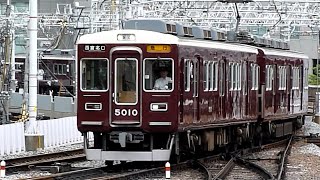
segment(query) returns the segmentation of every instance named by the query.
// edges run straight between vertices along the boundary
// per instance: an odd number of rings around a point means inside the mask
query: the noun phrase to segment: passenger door
[[[139,78],[140,66],[140,62],[142,62],[142,57],[140,49],[135,47],[117,47],[112,49],[110,53],[111,71],[110,82],[111,80],[110,97],[111,101],[110,102],[110,126],[141,126],[141,114],[139,113],[141,108],[140,103],[141,99],[140,90],[141,78]]]

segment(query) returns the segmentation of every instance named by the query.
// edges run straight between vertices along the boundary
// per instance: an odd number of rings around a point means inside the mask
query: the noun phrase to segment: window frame
[[[274,74],[273,71],[273,65],[269,65],[271,64],[267,65],[266,66],[266,83],[265,81],[266,85],[266,91],[272,91],[273,89]]]
[[[220,60],[219,63],[219,74],[218,72],[219,76],[219,96],[225,96],[226,86],[226,79],[224,78],[228,77],[226,75],[226,64],[224,60]]]
[[[202,75],[203,81],[203,90],[204,92],[208,92],[210,89],[209,84],[210,84],[209,80],[209,76],[212,75],[208,73],[210,72],[209,70],[211,63],[210,61],[203,61],[203,72],[202,70],[203,76]]]
[[[257,65],[259,64],[251,63],[251,71],[252,77],[251,90],[258,90],[259,88],[259,81],[260,67]]]
[[[191,90],[191,69],[192,71],[191,64],[191,59],[184,59],[184,92],[190,92]],[[187,72],[185,72],[186,68],[187,66]],[[185,79],[186,77],[187,75],[187,79]]]
[[[80,77],[80,90],[83,92],[105,92],[109,91],[110,83],[110,68],[109,59],[107,58],[81,58],[80,61],[79,65],[80,71],[79,69]],[[106,83],[106,87],[107,86],[105,90],[84,90],[83,87],[83,70],[82,72],[83,66],[83,61],[85,60],[106,60],[106,66],[107,64],[106,70],[107,68],[106,78],[108,82]]]
[[[248,91],[248,87],[246,86],[248,86],[247,77],[248,79],[247,74],[247,68],[248,70],[247,66],[247,62],[245,60],[242,64],[242,68],[241,66],[242,70],[243,80],[242,87],[243,85],[242,89],[243,87],[243,95],[247,95]]]
[[[114,88],[113,93],[118,93],[117,88],[117,61],[122,61],[126,60],[135,61],[136,63],[136,95],[136,101],[133,103],[128,103],[118,102],[117,99],[118,99],[116,95],[114,97],[114,103],[117,105],[136,105],[138,104],[139,96],[139,64],[138,59],[134,58],[116,58],[114,62]]]
[[[170,92],[174,91],[175,80],[174,79],[174,62],[173,58],[145,58],[143,59],[142,68],[142,79],[143,83],[142,81],[143,91],[146,92]],[[154,90],[156,89],[147,90],[145,87],[145,78],[146,72],[145,70],[146,60],[171,60],[172,64],[171,75],[172,73],[171,81],[172,79],[172,89],[170,90]]]

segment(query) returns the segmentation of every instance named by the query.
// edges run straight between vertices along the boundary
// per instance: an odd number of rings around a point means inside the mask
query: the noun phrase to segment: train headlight
[[[168,107],[167,103],[151,103],[150,106],[150,110],[153,111],[167,111],[168,109]]]

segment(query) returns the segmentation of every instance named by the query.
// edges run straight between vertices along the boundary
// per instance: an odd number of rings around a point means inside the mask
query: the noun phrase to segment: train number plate
[[[114,112],[115,116],[137,116],[138,114],[138,110],[136,109],[115,109]]]

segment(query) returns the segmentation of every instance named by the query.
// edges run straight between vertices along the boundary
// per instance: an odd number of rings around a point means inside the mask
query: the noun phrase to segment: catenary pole
[[[37,112],[37,91],[38,87],[37,80],[37,69],[38,65],[37,54],[37,23],[38,25],[37,18],[37,0],[29,0],[30,8],[30,14],[28,30],[29,34],[29,109],[28,107],[29,113],[29,121],[27,127],[27,133],[30,134],[37,134],[37,124],[36,120]]]

